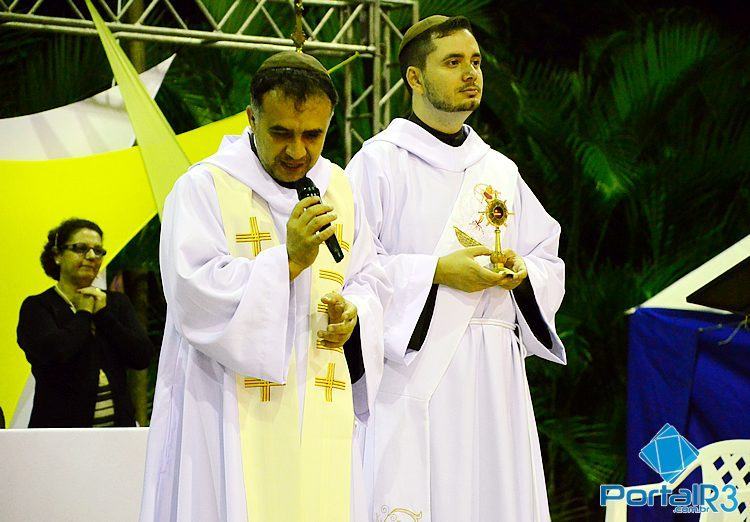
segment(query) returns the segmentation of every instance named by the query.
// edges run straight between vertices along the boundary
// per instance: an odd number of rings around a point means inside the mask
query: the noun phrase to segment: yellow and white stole
[[[249,521],[347,521],[350,516],[350,491],[351,451],[354,420],[351,381],[343,349],[327,349],[318,342],[317,332],[328,326],[327,308],[320,299],[330,291],[341,292],[347,272],[354,232],[354,208],[351,187],[342,170],[333,164],[330,183],[325,195],[326,204],[333,206],[337,215],[336,233],[345,256],[338,264],[323,245],[311,268],[311,283],[304,410],[301,433],[299,425],[296,361],[296,347],[292,349],[286,384],[275,383],[250,376],[238,375],[236,381],[243,469]],[[211,171],[215,185],[230,254],[254,259],[262,250],[279,244],[269,206],[247,186],[213,165]]]

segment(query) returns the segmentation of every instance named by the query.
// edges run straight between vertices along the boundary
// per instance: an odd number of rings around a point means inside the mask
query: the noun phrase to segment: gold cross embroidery
[[[315,386],[321,387],[325,388],[325,398],[326,402],[332,402],[333,398],[332,391],[333,389],[344,390],[346,389],[346,383],[342,381],[334,380],[335,372],[335,363],[328,363],[327,373],[325,378],[315,377]]]
[[[273,382],[256,378],[244,378],[244,388],[260,388],[261,394],[261,402],[270,402],[271,396],[271,387],[280,387],[285,385]]]
[[[319,269],[319,278],[329,280],[343,286],[344,282],[344,276],[337,272],[329,270],[323,269]]]
[[[250,217],[249,219],[250,233],[236,234],[236,241],[239,243],[250,243],[254,254],[256,257],[260,252],[262,248],[260,243],[263,241],[271,241],[271,234],[267,232],[262,232],[259,230],[256,217]]]
[[[342,249],[348,252],[350,251],[350,244],[343,239],[343,224],[339,223],[340,224],[335,224],[335,235],[339,242]]]

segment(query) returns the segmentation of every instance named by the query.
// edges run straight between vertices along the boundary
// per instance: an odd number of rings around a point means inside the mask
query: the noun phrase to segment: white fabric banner
[[[92,97],[61,107],[34,114],[0,120],[0,158],[10,160],[40,160],[84,156],[126,148],[133,145],[135,138],[118,85]],[[153,99],[156,95],[175,55],[141,74],[140,78]]]

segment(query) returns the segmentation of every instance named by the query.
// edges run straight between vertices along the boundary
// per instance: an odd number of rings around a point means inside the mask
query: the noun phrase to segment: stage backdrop
[[[16,329],[20,304],[26,296],[41,292],[53,284],[43,272],[39,262],[39,255],[49,229],[64,219],[74,216],[84,217],[99,223],[105,233],[105,244],[111,260],[156,213],[156,206],[138,146],[128,149],[85,157],[44,161],[0,161],[0,191],[4,196],[0,217],[4,230],[0,237],[0,251],[6,252],[0,284],[0,342],[0,404],[8,420],[12,419],[16,404],[29,373],[29,366],[16,342]],[[191,161],[197,161],[215,152],[224,134],[238,134],[247,123],[243,113],[178,136],[178,142]]]
[[[151,98],[134,68],[104,23],[90,0],[85,1],[93,19],[122,95],[139,147],[126,150],[81,158],[36,162],[0,162],[0,171],[7,174],[0,183],[5,183],[6,204],[0,214],[8,230],[0,242],[0,247],[14,254],[8,257],[6,276],[0,283],[0,291],[5,298],[0,306],[0,365],[9,376],[0,385],[0,404],[6,412],[6,418],[12,418],[20,392],[28,374],[28,366],[21,351],[15,344],[15,330],[19,306],[25,296],[42,291],[52,284],[39,268],[38,257],[39,250],[49,228],[63,219],[76,215],[97,221],[105,233],[105,244],[111,252],[110,260],[162,207],[166,196],[175,181],[190,164],[214,152],[224,134],[237,134],[244,126],[244,114],[240,114],[176,137],[161,111]]]
[[[119,86],[114,86],[92,97],[63,106],[33,114],[10,118],[0,119],[0,160],[44,160],[85,156],[127,148],[134,144],[135,134],[129,119]],[[27,428],[33,404],[35,381],[32,375],[28,377],[12,419],[8,419],[9,427]],[[140,79],[152,100],[158,91],[175,55],[173,55],[161,63],[140,74]],[[102,270],[93,285],[106,288],[106,270]]]

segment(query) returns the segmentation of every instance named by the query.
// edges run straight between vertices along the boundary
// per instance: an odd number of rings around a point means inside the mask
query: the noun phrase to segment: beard
[[[451,101],[446,93],[441,93],[439,89],[435,88],[425,77],[425,96],[435,109],[445,112],[472,112],[479,108],[480,98],[469,99],[458,103]]]

